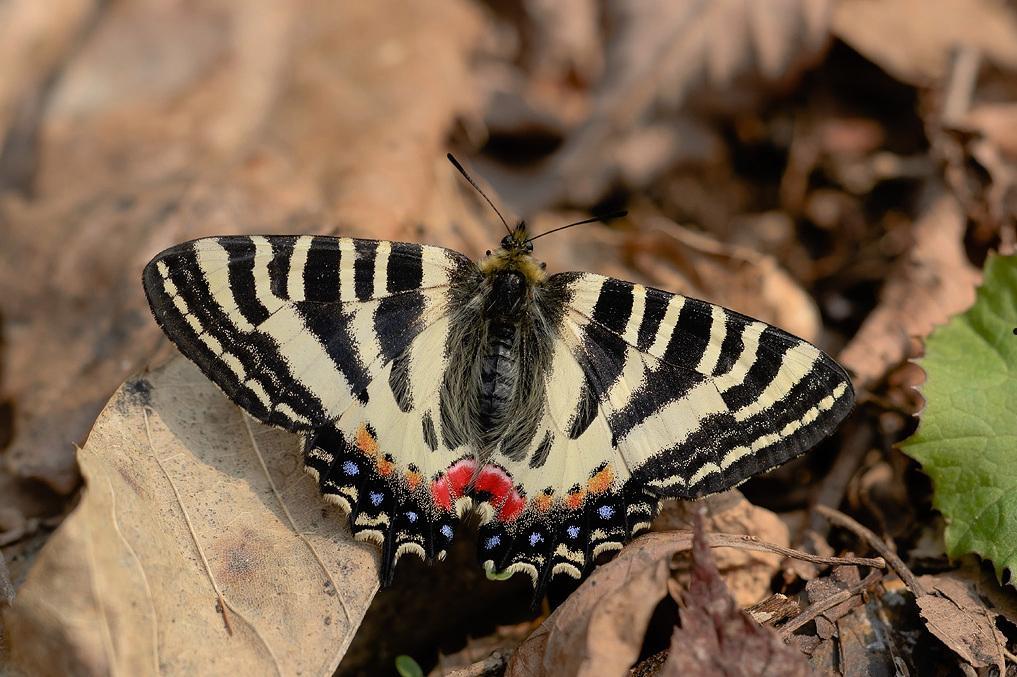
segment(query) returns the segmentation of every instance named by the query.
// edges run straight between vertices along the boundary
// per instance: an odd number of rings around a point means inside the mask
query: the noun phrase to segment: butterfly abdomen
[[[517,341],[518,329],[517,323],[501,320],[492,320],[489,325],[487,333],[488,340],[481,358],[481,370],[482,380],[479,394],[478,419],[479,430],[486,446],[496,443],[498,426],[510,404],[517,377],[517,368],[514,350]]]
[[[519,347],[521,328],[527,308],[528,283],[525,277],[514,269],[496,271],[489,279],[489,286],[485,294],[482,319],[484,340],[477,355],[481,377],[477,394],[477,428],[481,448],[495,447],[503,435],[505,422],[511,417],[514,394],[520,381],[520,370]]]

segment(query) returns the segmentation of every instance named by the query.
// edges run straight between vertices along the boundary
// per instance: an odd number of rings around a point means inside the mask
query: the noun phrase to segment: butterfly
[[[305,466],[326,499],[342,507],[355,538],[380,545],[382,583],[391,582],[398,559],[409,552],[430,561],[444,559],[462,519],[477,517],[479,559],[488,572],[528,574],[538,595],[554,578],[583,579],[599,560],[650,527],[662,498],[692,499],[727,489],[805,452],[835,429],[853,406],[854,393],[846,371],[816,347],[777,328],[718,305],[585,271],[549,274],[533,254],[533,241],[524,222],[511,229],[502,217],[508,232],[497,248],[478,261],[441,247],[401,242],[319,236],[229,236],[198,239],[162,251],[145,268],[142,280],[153,314],[166,334],[231,400],[259,421],[300,435]],[[448,159],[477,187],[451,154]]]

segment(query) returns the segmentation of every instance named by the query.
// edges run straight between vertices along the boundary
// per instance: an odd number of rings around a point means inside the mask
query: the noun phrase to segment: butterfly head
[[[520,273],[530,284],[539,284],[546,280],[545,265],[532,257],[533,245],[529,238],[525,221],[521,221],[511,232],[502,239],[499,248],[493,251],[488,251],[486,257],[480,261],[478,265],[484,274],[489,275],[508,270],[514,270]]]

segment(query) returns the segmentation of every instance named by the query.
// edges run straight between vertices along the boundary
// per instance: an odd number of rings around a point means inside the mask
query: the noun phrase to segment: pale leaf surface
[[[178,356],[161,368],[125,383],[105,407],[78,458],[87,484],[81,503],[44,548],[6,618],[14,665],[29,674],[331,674],[340,661],[377,588],[376,549],[352,542],[338,512],[321,501],[314,482],[303,471],[298,438],[250,421],[189,362]]]

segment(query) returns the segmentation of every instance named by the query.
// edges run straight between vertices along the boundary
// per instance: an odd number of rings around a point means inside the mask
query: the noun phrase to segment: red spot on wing
[[[454,464],[431,484],[431,494],[436,505],[444,510],[452,511],[456,500],[470,491],[483,492],[489,495],[488,502],[497,508],[497,519],[504,522],[510,521],[519,515],[525,507],[527,500],[514,488],[511,476],[497,466],[487,464],[476,474],[476,462],[471,459],[463,459]],[[469,486],[476,475],[475,483]]]
[[[513,490],[498,512],[497,516],[500,521],[507,522],[516,518],[522,511],[527,501],[517,491]]]
[[[437,505],[447,511],[452,511],[456,500],[464,495],[467,487],[474,474],[476,463],[473,459],[464,459],[455,463],[432,483],[431,488],[432,497]]]
[[[476,490],[485,491],[491,495],[490,503],[498,508],[497,517],[500,521],[507,522],[518,516],[525,506],[526,501],[515,489],[511,478],[506,472],[497,466],[487,465],[481,471],[475,485]]]

